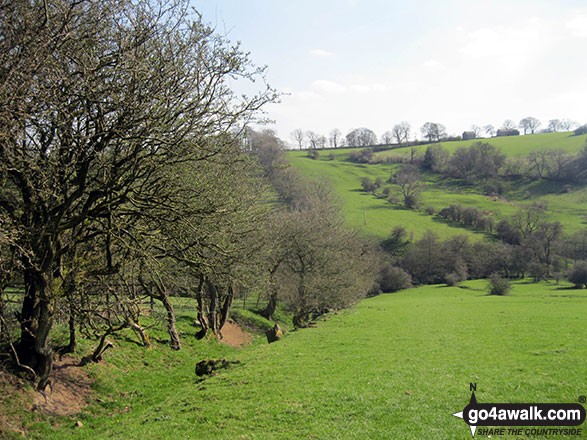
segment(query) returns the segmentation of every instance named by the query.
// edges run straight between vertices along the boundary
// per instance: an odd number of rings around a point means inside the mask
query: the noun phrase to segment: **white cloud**
[[[319,57],[330,57],[334,56],[334,52],[333,54],[332,52],[320,49],[314,49],[310,51],[310,54]]]
[[[382,92],[388,89],[387,88],[386,86],[382,84],[373,83],[371,84],[354,84],[350,86],[350,90],[361,93],[378,92]]]
[[[303,101],[310,101],[322,98],[319,94],[312,91],[301,91],[299,92],[295,92],[291,94],[291,96]]]
[[[313,89],[319,92],[328,93],[343,93],[347,90],[345,86],[333,81],[323,80],[316,80],[312,82],[312,89]]]
[[[422,64],[423,66],[424,67],[431,70],[435,70],[444,67],[440,62],[434,59],[429,59]]]
[[[581,14],[574,17],[566,23],[566,27],[571,31],[574,36],[578,37],[587,38],[587,14]]]

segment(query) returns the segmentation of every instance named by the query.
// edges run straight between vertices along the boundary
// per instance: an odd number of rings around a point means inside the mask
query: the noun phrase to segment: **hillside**
[[[558,132],[556,133],[546,133],[530,135],[486,138],[480,138],[479,141],[488,142],[497,147],[501,148],[504,153],[509,156],[524,156],[533,151],[548,148],[557,148],[569,152],[578,152],[585,144],[586,136],[576,136],[571,132]],[[462,141],[440,142],[451,153],[458,148],[471,145],[474,141]],[[391,155],[403,154],[408,155],[410,148],[403,148],[401,149],[381,152],[376,155],[379,159]],[[430,144],[426,144],[415,147],[418,152],[423,153]]]
[[[115,349],[109,352],[104,363],[90,366],[96,392],[89,408],[81,415],[70,417],[41,417],[37,412],[22,417],[32,439],[105,439],[109,438],[156,439],[167,438],[260,439],[471,439],[467,425],[450,415],[463,409],[469,399],[469,382],[478,383],[477,399],[482,402],[574,402],[587,386],[587,348],[583,339],[583,319],[587,309],[586,295],[565,285],[515,283],[510,297],[486,296],[484,280],[464,282],[464,288],[427,286],[364,300],[356,308],[320,320],[316,327],[288,333],[280,342],[269,345],[259,338],[250,346],[239,349],[186,336],[193,331],[185,308],[179,312],[180,329],[185,335],[185,348],[174,353],[155,339],[153,350],[135,347],[132,341],[117,337]],[[194,374],[195,363],[206,357],[223,357],[241,363],[202,380]]]
[[[400,165],[383,162],[371,164],[361,164],[350,162],[349,156],[353,149],[338,150],[320,150],[318,160],[309,159],[305,151],[292,151],[288,153],[292,166],[308,177],[325,179],[332,184],[340,200],[348,224],[380,239],[385,238],[394,226],[402,225],[417,238],[427,230],[433,230],[441,239],[457,234],[464,234],[473,239],[481,239],[484,234],[424,213],[424,208],[432,207],[435,212],[453,203],[458,203],[464,206],[473,206],[488,213],[497,221],[510,216],[520,208],[536,202],[545,202],[550,220],[561,222],[568,234],[577,231],[587,225],[587,187],[571,186],[545,180],[516,179],[503,181],[503,192],[499,197],[484,195],[481,187],[473,185],[464,185],[457,180],[445,178],[436,173],[421,173],[421,184],[420,211],[409,210],[398,204],[391,204],[385,198],[366,193],[361,188],[361,178],[368,176],[373,180],[379,177],[387,182],[392,172],[398,170]],[[572,153],[581,149],[585,144],[586,136],[570,136],[567,132],[489,139],[490,143],[500,147],[501,151],[509,155],[523,155],[540,148],[560,148]],[[381,159],[387,155],[410,155],[410,147],[376,153],[376,159]],[[471,141],[460,141],[441,144],[450,152],[461,146],[472,145]],[[427,145],[416,147],[421,156]],[[398,194],[398,185],[392,185],[392,193]]]

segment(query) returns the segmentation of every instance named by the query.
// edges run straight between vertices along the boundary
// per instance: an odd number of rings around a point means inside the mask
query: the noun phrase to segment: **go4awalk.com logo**
[[[584,423],[586,418],[585,408],[579,403],[478,403],[475,396],[476,384],[470,384],[471,397],[467,406],[460,412],[454,413],[453,416],[463,419],[470,428],[473,439],[476,435],[502,435],[551,436],[562,435],[569,436],[582,435],[584,428],[577,428]],[[584,402],[585,398],[581,396],[580,401]]]

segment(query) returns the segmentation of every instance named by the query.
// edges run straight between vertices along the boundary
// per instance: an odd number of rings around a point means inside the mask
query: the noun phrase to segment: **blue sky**
[[[527,116],[538,117],[546,127],[549,119],[568,118],[584,124],[587,120],[587,2],[575,0],[543,1],[413,0],[409,1],[357,0],[192,0],[193,5],[203,14],[204,19],[231,40],[239,41],[257,65],[268,65],[267,81],[285,95],[281,103],[267,106],[268,117],[276,122],[271,127],[285,140],[291,142],[289,134],[295,127],[327,135],[332,128],[339,128],[344,134],[356,127],[369,127],[379,135],[404,119],[411,124],[413,135],[420,136],[419,127],[427,121],[443,123],[450,133],[458,134],[475,124],[500,126],[505,119],[519,120]]]

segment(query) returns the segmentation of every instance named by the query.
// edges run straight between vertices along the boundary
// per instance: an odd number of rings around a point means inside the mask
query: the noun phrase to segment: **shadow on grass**
[[[176,321],[179,325],[179,323],[184,323],[189,325],[193,327],[195,327],[195,317],[193,316],[185,315],[181,314],[183,315],[177,315],[176,317]]]

